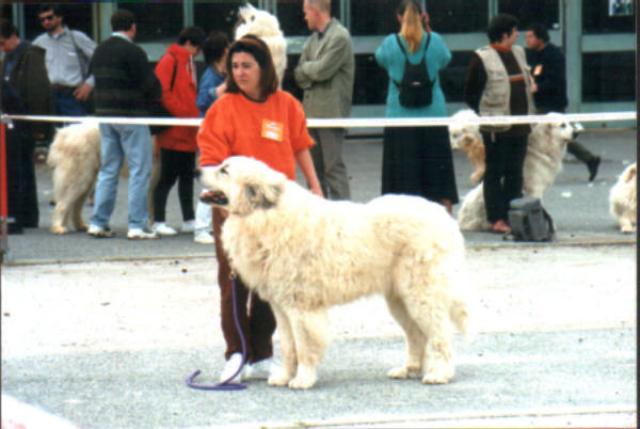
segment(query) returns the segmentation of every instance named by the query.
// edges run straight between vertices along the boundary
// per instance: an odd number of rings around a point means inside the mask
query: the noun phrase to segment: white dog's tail
[[[49,167],[55,168],[59,161],[61,156],[58,152],[56,142],[65,138],[63,129],[57,129],[54,139],[49,149],[46,162]]]

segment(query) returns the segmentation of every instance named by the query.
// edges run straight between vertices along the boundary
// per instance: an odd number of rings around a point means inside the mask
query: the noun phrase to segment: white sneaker
[[[208,231],[204,230],[205,231],[200,231],[194,234],[194,242],[202,244],[212,244],[214,243],[214,239],[213,237]]]
[[[184,222],[181,228],[181,232],[184,233],[193,233],[195,230],[195,221],[193,220],[188,221]]]
[[[244,370],[242,380],[267,380],[274,370],[277,368],[272,358],[268,358],[252,364],[246,365]]]
[[[153,224],[152,229],[154,232],[160,235],[169,236],[176,235],[177,231],[171,227],[165,224],[167,223],[163,222],[158,222]]]
[[[220,382],[224,382],[228,380],[228,382],[235,383],[239,383],[243,378],[243,370],[238,371],[242,365],[242,353],[233,353],[230,357],[226,362],[222,371],[219,378]],[[238,374],[234,376],[235,373],[238,372]],[[229,378],[234,377],[231,379]]]
[[[154,231],[147,231],[140,228],[133,228],[128,230],[127,237],[130,240],[137,240],[152,239],[156,239],[160,238],[158,234]]]
[[[90,224],[88,229],[87,231],[88,235],[89,235],[96,238],[111,238],[115,236],[115,233],[108,228],[110,227],[101,227],[94,224]]]

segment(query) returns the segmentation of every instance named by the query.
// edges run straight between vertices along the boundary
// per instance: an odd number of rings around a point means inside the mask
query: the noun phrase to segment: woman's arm
[[[295,154],[296,161],[302,172],[311,191],[318,196],[323,197],[323,195],[318,178],[317,177],[313,162],[308,149],[303,149]]]

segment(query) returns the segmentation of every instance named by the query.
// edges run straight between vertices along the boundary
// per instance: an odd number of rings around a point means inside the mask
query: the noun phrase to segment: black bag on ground
[[[552,241],[555,237],[555,230],[553,221],[550,215],[542,206],[540,199],[532,197],[522,197],[511,201],[508,216],[512,231],[511,233],[515,241],[530,241],[537,242]]]
[[[158,100],[152,100],[150,108],[150,113],[152,117],[174,117],[166,108],[162,102],[161,98]],[[151,135],[157,135],[161,133],[171,127],[170,125],[149,125]],[[177,70],[177,61],[174,57],[174,63],[170,85],[169,91],[172,93],[175,82]]]
[[[429,106],[432,102],[432,89],[434,82],[430,78],[426,64],[426,54],[430,43],[431,33],[427,32],[427,39],[422,59],[419,64],[410,64],[407,53],[402,44],[398,34],[396,34],[396,39],[399,46],[405,57],[405,63],[403,75],[401,82],[393,81],[399,91],[399,101],[401,106],[409,108],[415,108]]]

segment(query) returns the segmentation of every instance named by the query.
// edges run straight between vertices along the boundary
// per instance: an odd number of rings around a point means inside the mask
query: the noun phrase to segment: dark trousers
[[[248,362],[253,363],[271,357],[273,353],[272,335],[275,331],[276,325],[275,318],[268,303],[262,300],[254,293],[249,291],[240,278],[236,276],[235,280],[236,288],[236,304],[235,311],[244,337],[246,341]],[[221,233],[224,218],[221,209],[213,208],[213,227],[218,268],[218,283],[220,288],[221,318],[221,326],[226,343],[225,360],[233,354],[242,352],[242,345],[236,326],[234,318],[232,281],[230,277],[231,269],[227,258],[222,246]]]
[[[161,149],[160,155],[161,159],[161,171],[159,180],[154,193],[154,220],[157,222],[165,222],[166,216],[166,204],[169,193],[174,184],[178,179],[178,195],[183,218],[184,222],[194,220],[195,217],[193,205],[194,185],[195,153],[189,152],[174,151],[165,149]]]
[[[595,155],[575,140],[573,140],[568,143],[567,148],[568,152],[577,158],[577,159],[586,164],[596,157]]]
[[[483,189],[487,218],[491,224],[499,220],[507,220],[509,205],[511,200],[522,196],[523,182],[523,167],[527,144],[527,135],[517,136],[502,135],[501,133],[490,133],[482,132],[485,148],[486,168],[483,183]]]
[[[62,89],[55,89],[52,91],[55,108],[57,114],[63,116],[86,116],[92,112],[92,107],[90,102],[85,102],[77,100],[73,94],[75,88],[70,87]]]
[[[37,195],[35,171],[33,159],[35,143],[23,125],[17,124],[13,129],[7,129],[7,188],[8,216],[14,219],[14,228],[29,227],[36,228],[39,222],[39,211]]]

